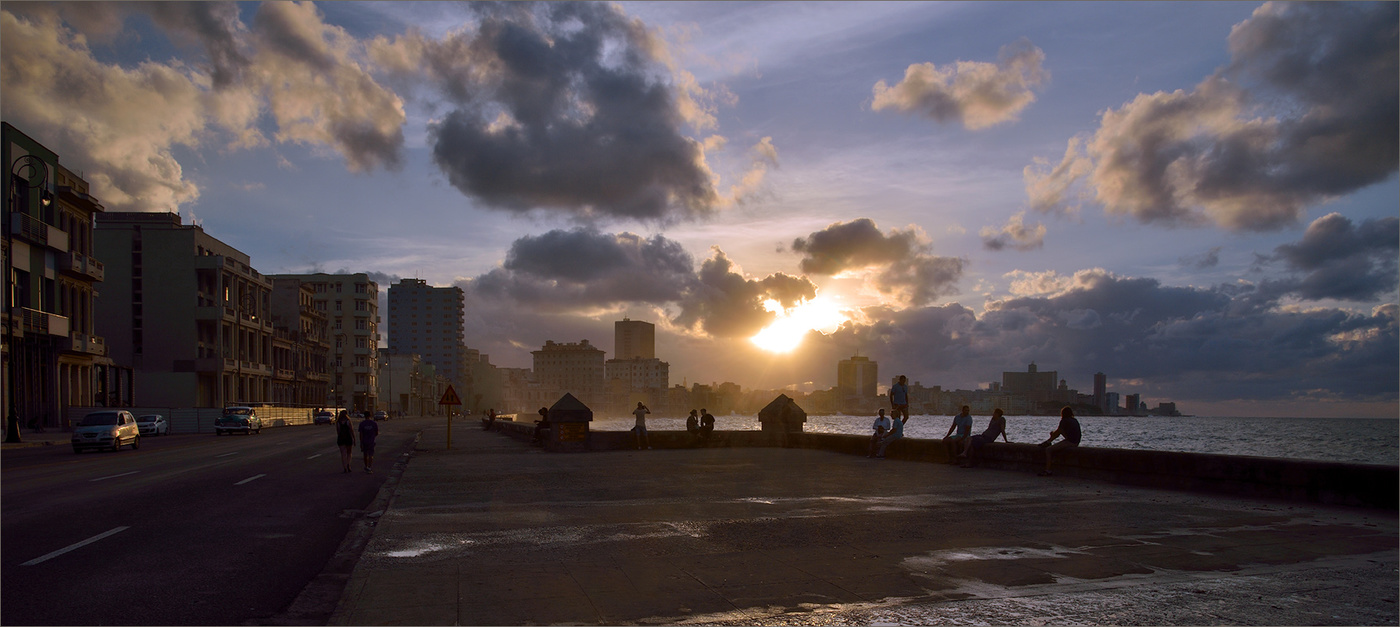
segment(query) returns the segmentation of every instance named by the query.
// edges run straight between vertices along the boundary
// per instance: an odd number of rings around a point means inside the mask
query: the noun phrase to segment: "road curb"
[[[420,429],[406,452],[395,461],[385,482],[367,508],[359,513],[342,542],[323,570],[306,585],[286,610],[265,620],[246,624],[267,625],[319,625],[334,624],[334,619],[344,614],[342,599],[349,579],[373,533],[379,517],[387,511],[397,493],[397,487],[408,464],[415,453],[423,433]]]

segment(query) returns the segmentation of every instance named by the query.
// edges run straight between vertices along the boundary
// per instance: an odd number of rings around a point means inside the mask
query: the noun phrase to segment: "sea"
[[[1190,452],[1390,465],[1400,465],[1400,418],[1271,418],[1249,417],[1155,417],[1079,416],[1083,434],[1082,446]],[[1036,443],[1045,440],[1058,424],[1059,416],[1007,416],[1007,435],[1011,442]],[[807,417],[804,432],[869,435],[874,416],[820,415]],[[953,418],[949,416],[912,416],[905,426],[905,437],[939,440],[946,434]],[[760,430],[760,422],[752,415],[716,416],[716,430]],[[635,423],[634,417],[595,418],[589,429],[600,431],[629,431]],[[685,418],[647,418],[648,430],[685,430]],[[989,416],[974,416],[974,435],[987,427]]]

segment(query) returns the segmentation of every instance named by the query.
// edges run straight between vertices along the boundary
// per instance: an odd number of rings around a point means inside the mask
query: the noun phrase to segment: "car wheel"
[[[114,437],[112,447],[111,447],[113,451],[120,451],[121,447],[121,442],[120,437]]]
[[[131,446],[132,450],[138,450],[140,447],[140,437],[139,435],[132,439]]]

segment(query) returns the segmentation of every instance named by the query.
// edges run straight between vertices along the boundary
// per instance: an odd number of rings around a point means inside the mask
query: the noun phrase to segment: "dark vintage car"
[[[324,410],[315,414],[313,418],[313,425],[331,425],[334,421],[334,416],[330,411]]]
[[[237,407],[226,407],[223,411],[221,416],[214,421],[215,436],[227,433],[241,432],[245,434],[260,433],[262,425],[255,408],[239,406]]]

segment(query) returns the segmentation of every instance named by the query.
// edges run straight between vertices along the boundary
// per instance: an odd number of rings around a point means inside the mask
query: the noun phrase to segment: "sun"
[[[798,347],[808,331],[815,330],[831,332],[848,319],[834,302],[820,296],[815,299],[803,302],[788,310],[784,310],[779,302],[770,299],[763,304],[766,310],[776,313],[776,319],[757,334],[751,337],[750,341],[761,349],[774,353],[789,353]]]

